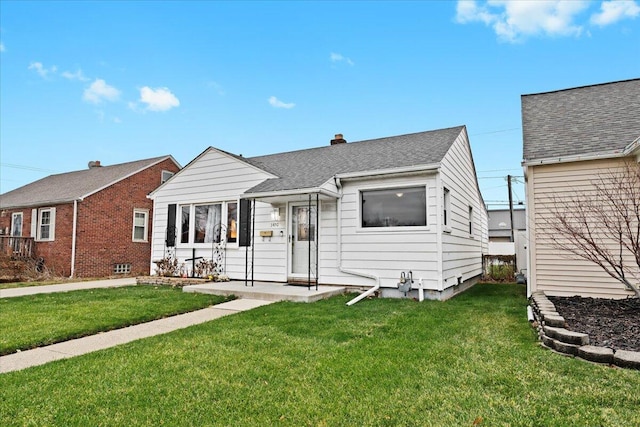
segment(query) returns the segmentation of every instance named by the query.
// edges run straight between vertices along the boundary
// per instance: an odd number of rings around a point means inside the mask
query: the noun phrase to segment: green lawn
[[[180,290],[167,287],[139,286],[132,286],[108,289],[95,289],[0,299],[0,354],[5,354],[110,330],[191,311],[222,302],[227,298],[210,295],[184,293]]]
[[[605,367],[557,355],[540,347],[526,319],[524,288],[516,285],[480,285],[445,303],[382,299],[366,300],[347,308],[348,295],[312,304],[278,303],[167,334],[82,356],[0,376],[0,425],[90,425],[139,426],[178,425],[273,426],[470,426],[475,422],[483,426],[640,426],[640,372]]]

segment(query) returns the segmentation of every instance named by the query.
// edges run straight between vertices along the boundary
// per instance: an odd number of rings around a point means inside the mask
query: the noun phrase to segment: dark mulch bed
[[[591,345],[613,348],[617,350],[640,351],[640,299],[630,298],[620,300],[574,297],[550,297],[549,300],[554,304],[558,313],[565,318],[569,330],[585,333],[589,335]]]

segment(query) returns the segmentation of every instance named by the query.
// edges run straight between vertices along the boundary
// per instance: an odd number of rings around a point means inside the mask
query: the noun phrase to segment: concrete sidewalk
[[[15,371],[47,363],[56,360],[68,358],[104,349],[148,337],[167,333],[175,330],[202,323],[235,313],[248,310],[275,302],[271,301],[247,299],[238,299],[200,310],[128,327],[47,346],[8,355],[0,357],[0,373]]]
[[[120,287],[125,286],[136,285],[136,277],[126,277],[128,278],[99,280],[93,281],[75,282],[52,285],[40,286],[31,286],[16,288],[0,289],[0,298],[6,298],[46,293],[63,292],[86,289]]]

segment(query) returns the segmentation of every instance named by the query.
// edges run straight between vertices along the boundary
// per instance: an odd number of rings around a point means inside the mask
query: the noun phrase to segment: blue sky
[[[247,157],[326,145],[335,133],[343,133],[348,142],[462,125],[467,126],[483,196],[491,208],[506,207],[507,194],[506,175],[522,176],[522,141],[520,95],[640,77],[640,1],[572,1],[274,2],[154,2],[0,1],[0,194],[51,174],[83,169],[91,159],[107,165],[169,154],[184,166],[210,145]],[[514,200],[524,200],[523,184],[514,184]]]

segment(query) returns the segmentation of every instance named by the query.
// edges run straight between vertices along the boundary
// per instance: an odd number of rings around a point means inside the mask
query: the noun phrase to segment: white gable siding
[[[341,229],[341,252],[343,269],[371,274],[379,277],[381,287],[395,287],[402,272],[412,271],[417,286],[417,279],[422,278],[426,289],[437,289],[437,275],[438,255],[435,231],[436,213],[436,180],[434,174],[418,176],[401,178],[381,178],[343,182],[343,198],[335,203],[327,202],[323,204],[321,225],[322,245],[320,254],[321,278],[323,283],[336,283],[358,285],[374,285],[374,280],[339,272],[337,256],[338,252],[336,230],[338,210],[342,214]],[[360,190],[406,187],[425,186],[427,193],[427,227],[365,229],[361,227],[360,198]],[[339,209],[337,203],[341,203]]]
[[[153,194],[154,204],[154,222],[152,240],[151,272],[156,271],[153,261],[163,258],[165,253],[165,235],[167,224],[168,205],[174,203],[178,205],[184,204],[237,201],[243,192],[270,177],[270,175],[215,149],[209,149]],[[256,279],[263,280],[285,280],[283,273],[286,269],[286,256],[283,260],[281,253],[286,253],[286,248],[281,251],[280,247],[286,247],[286,241],[278,236],[264,241],[259,236],[257,239],[254,270]],[[228,244],[225,258],[226,274],[233,279],[244,279],[245,269],[245,248],[240,248],[235,244]],[[255,230],[270,229],[270,221],[271,205],[257,202]],[[176,255],[180,263],[192,256],[192,246],[185,244],[176,243]],[[196,255],[211,259],[212,248],[204,243],[196,246]],[[187,267],[191,266],[191,262],[187,262]]]
[[[554,197],[562,198],[563,195],[572,195],[577,190],[583,190],[592,188],[591,182],[601,173],[605,173],[620,166],[620,160],[597,160],[527,167],[527,197],[529,221],[529,283],[531,292],[543,291],[550,295],[563,296],[581,295],[587,297],[621,298],[632,295],[632,291],[626,291],[621,283],[613,279],[594,263],[578,259],[573,255],[559,250],[544,242],[545,230],[540,224],[541,218],[548,214],[548,205]]]
[[[488,228],[488,217],[478,189],[471,153],[465,132],[463,130],[441,162],[441,178],[442,186],[450,190],[450,227],[442,233],[442,285],[444,289],[457,284],[459,278],[464,281],[482,274],[482,254],[487,252]],[[469,209],[471,205],[473,212],[473,234],[469,235]],[[438,197],[443,197],[441,190]]]

